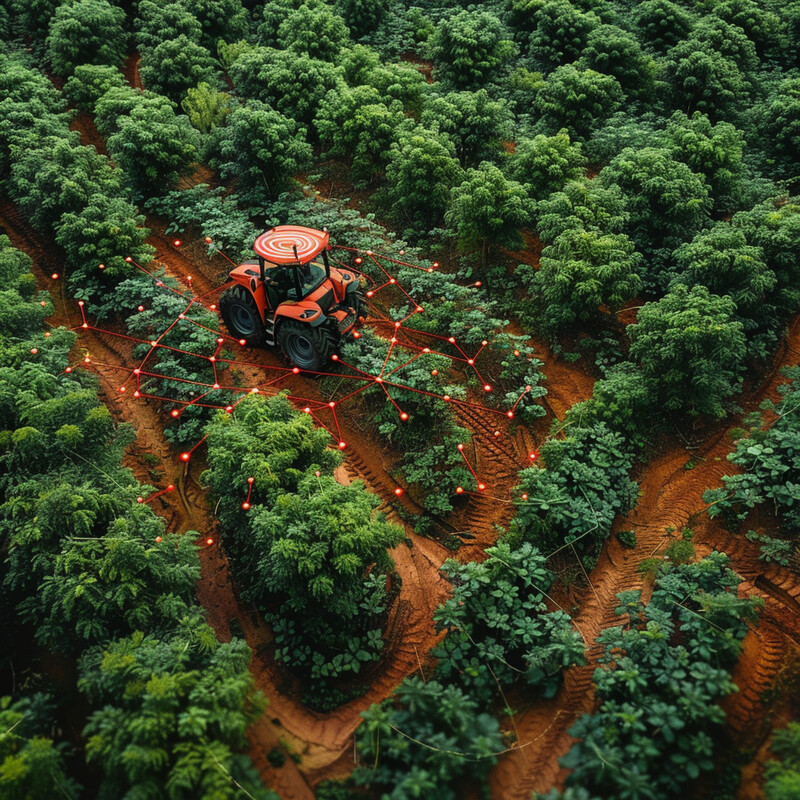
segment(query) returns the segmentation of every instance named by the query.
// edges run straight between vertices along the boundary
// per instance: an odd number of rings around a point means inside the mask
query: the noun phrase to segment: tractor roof
[[[283,265],[288,264],[304,264],[312,260],[328,247],[329,236],[328,232],[300,226],[288,225],[279,225],[261,234],[254,243],[255,252],[271,263]]]

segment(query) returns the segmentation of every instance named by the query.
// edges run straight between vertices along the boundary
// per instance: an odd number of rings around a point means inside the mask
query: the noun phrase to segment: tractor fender
[[[325,322],[328,318],[314,301],[302,301],[295,303],[283,303],[277,310],[275,314],[274,321],[277,326],[281,319],[295,319],[312,327],[316,327]]]

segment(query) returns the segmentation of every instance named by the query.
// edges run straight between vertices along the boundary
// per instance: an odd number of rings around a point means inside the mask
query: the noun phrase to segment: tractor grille
[[[339,322],[338,326],[340,332],[344,332],[351,326],[355,323],[356,319],[356,313],[351,313]]]

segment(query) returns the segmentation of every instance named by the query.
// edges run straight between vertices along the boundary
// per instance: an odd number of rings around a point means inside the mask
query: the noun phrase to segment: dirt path
[[[642,580],[636,569],[641,561],[662,549],[669,541],[668,526],[678,531],[687,525],[695,531],[698,550],[705,552],[715,549],[727,552],[736,571],[744,578],[742,592],[763,597],[767,605],[758,628],[747,635],[743,656],[734,675],[741,691],[727,700],[728,726],[735,740],[750,749],[754,748],[753,731],[766,735],[763,724],[765,710],[760,693],[772,683],[789,650],[800,641],[800,582],[788,569],[766,565],[758,559],[758,549],[742,537],[731,535],[715,520],[708,520],[701,497],[704,490],[720,485],[722,476],[737,469],[726,457],[734,445],[724,430],[697,450],[689,451],[677,443],[644,468],[639,505],[628,517],[616,520],[615,529],[635,529],[638,543],[635,550],[624,549],[611,535],[591,576],[591,587],[573,620],[587,642],[590,666],[568,670],[563,687],[556,700],[536,703],[516,720],[521,748],[502,759],[491,775],[492,798],[505,800],[528,799],[532,791],[545,791],[561,783],[567,773],[558,766],[558,758],[565,754],[573,741],[566,731],[580,715],[592,710],[594,699],[592,676],[601,649],[594,641],[604,629],[619,623],[613,612],[617,592],[642,587]],[[754,409],[765,397],[776,399],[781,367],[795,362],[800,346],[800,317],[790,328],[787,347],[781,348],[769,377],[747,404]],[[696,464],[691,470],[685,467],[690,460]]]

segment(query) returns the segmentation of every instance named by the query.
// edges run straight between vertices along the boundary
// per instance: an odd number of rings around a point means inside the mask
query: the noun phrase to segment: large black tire
[[[327,365],[336,349],[336,336],[325,323],[316,327],[289,319],[285,319],[279,323],[277,333],[277,342],[284,357],[291,363],[304,370],[319,371]]]
[[[219,306],[221,314],[227,328],[231,335],[238,339],[245,340],[248,345],[260,346],[265,344],[266,338],[265,329],[253,297],[243,286],[236,285],[224,293],[220,300]]]

